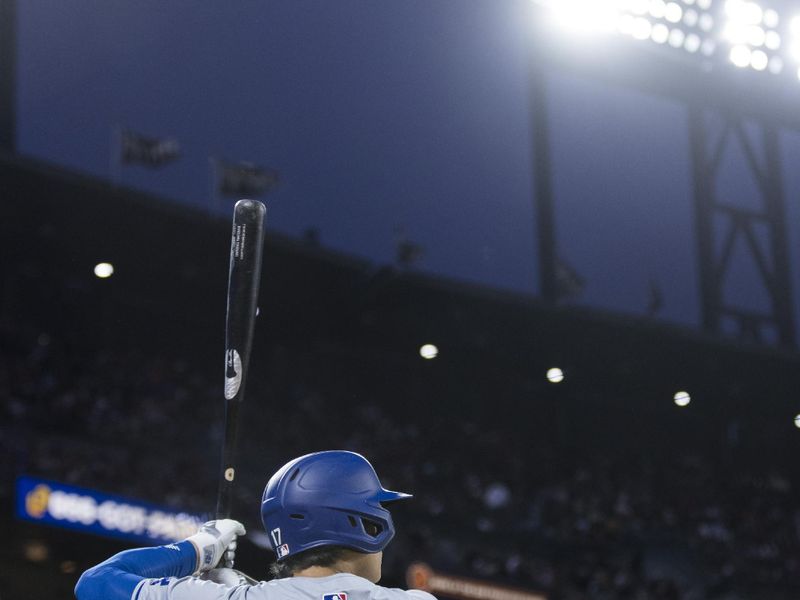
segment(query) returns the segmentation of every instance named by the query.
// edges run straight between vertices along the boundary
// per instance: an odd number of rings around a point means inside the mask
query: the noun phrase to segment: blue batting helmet
[[[408,494],[383,489],[372,465],[361,454],[345,451],[325,451],[305,455],[290,461],[274,474],[267,484],[263,496],[261,509],[262,521],[279,560],[312,548],[327,545],[337,545],[369,553],[382,551],[393,537],[395,532],[391,516],[381,503],[412,497]]]

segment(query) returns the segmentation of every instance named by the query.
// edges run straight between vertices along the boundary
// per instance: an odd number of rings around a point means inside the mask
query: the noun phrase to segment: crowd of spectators
[[[467,411],[433,419],[396,410],[403,401],[388,381],[382,398],[373,397],[344,377],[349,357],[344,349],[338,358],[335,346],[320,357],[312,350],[299,351],[278,347],[269,349],[271,365],[253,375],[240,451],[243,460],[236,504],[254,509],[243,518],[253,529],[262,486],[273,469],[295,455],[328,447],[362,451],[377,465],[387,487],[415,492],[415,501],[398,509],[399,533],[387,559],[387,571],[397,580],[411,560],[423,560],[440,570],[542,591],[552,598],[630,599],[769,598],[797,597],[800,588],[800,500],[792,474],[779,465],[747,465],[726,460],[716,452],[643,452],[634,456],[611,448],[573,452],[565,460],[559,448],[525,421],[510,416],[500,427],[481,423]],[[5,324],[0,339],[0,441],[3,494],[9,494],[14,474],[26,473],[196,511],[206,511],[217,481],[209,465],[217,463],[221,437],[222,385],[220,374],[177,353],[111,348],[81,350],[34,328]]]

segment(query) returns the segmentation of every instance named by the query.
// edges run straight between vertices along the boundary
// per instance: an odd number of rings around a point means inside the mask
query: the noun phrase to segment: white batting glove
[[[244,526],[237,521],[230,519],[222,519],[214,521],[210,521],[204,524],[197,533],[187,538],[195,547],[198,559],[195,574],[201,573],[217,567],[221,560],[225,559],[225,566],[232,567],[236,546],[236,536],[246,534]]]

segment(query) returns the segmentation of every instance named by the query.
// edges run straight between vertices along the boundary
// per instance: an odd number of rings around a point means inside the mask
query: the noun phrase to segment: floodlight
[[[665,16],[666,8],[666,3],[662,0],[651,0],[650,5],[649,11],[652,17],[659,19],[663,18]]]
[[[767,31],[765,38],[765,44],[768,49],[775,51],[779,50],[781,45],[781,38],[779,33],[775,31]]]
[[[724,33],[725,38],[733,44],[744,44],[747,39],[747,27],[741,23],[729,22],[725,28]]]
[[[694,9],[689,9],[684,13],[683,20],[686,25],[690,27],[693,27],[697,25],[699,19],[699,15]]]
[[[674,2],[671,2],[666,5],[664,15],[665,19],[671,23],[679,23],[683,16],[683,10],[680,5]]]
[[[649,20],[643,17],[635,18],[632,34],[635,39],[644,40],[649,39],[652,29],[652,25]]]
[[[631,0],[630,5],[630,9],[634,14],[641,15],[647,14],[650,8],[650,4],[649,0]]]
[[[701,45],[701,41],[699,36],[695,34],[689,34],[686,38],[684,43],[684,47],[688,52],[693,53],[697,52]]]
[[[747,28],[747,42],[752,46],[760,47],[765,44],[766,36],[766,32],[762,27],[755,25]]]
[[[431,344],[424,344],[419,351],[420,356],[427,360],[435,359],[438,355],[438,349],[435,345]]]
[[[652,29],[651,36],[652,40],[657,43],[662,44],[666,43],[668,40],[670,32],[668,27],[662,23],[657,23]]]
[[[763,18],[763,10],[756,2],[741,0],[727,0],[725,7],[725,11],[731,21],[747,25],[753,25],[761,23]]]
[[[746,45],[736,45],[731,48],[730,57],[731,62],[736,66],[740,68],[746,67],[750,65],[752,54],[751,50]]]
[[[673,400],[675,404],[680,407],[685,407],[689,405],[691,401],[691,397],[689,393],[685,391],[680,391],[674,394]]]
[[[707,39],[703,41],[701,48],[702,55],[709,57],[713,55],[716,49],[716,44],[713,39]]]
[[[714,19],[709,13],[705,13],[699,17],[699,26],[703,31],[708,32],[712,30],[714,25]]]
[[[547,371],[546,376],[549,382],[554,383],[562,383],[565,377],[562,369],[557,367],[553,367]]]
[[[768,9],[764,11],[763,23],[766,27],[771,28],[777,28],[780,22],[779,14],[773,9]]]
[[[631,15],[622,15],[619,20],[618,24],[618,28],[619,32],[625,35],[632,35],[635,27],[635,17]]]
[[[712,0],[697,0],[697,5],[700,9],[704,10],[708,10],[711,6]]]
[[[795,427],[796,427],[800,429],[800,414],[799,414],[794,417],[794,421]]]
[[[782,58],[779,56],[774,56],[770,59],[769,66],[769,71],[773,74],[779,74],[782,72],[784,65]]]
[[[609,32],[614,30],[619,17],[619,11],[614,0],[563,0],[553,6],[553,14],[558,24],[567,30],[586,32]]]
[[[681,48],[685,40],[685,34],[683,30],[676,28],[670,32],[669,43],[672,47],[677,48]]]
[[[790,27],[791,32],[795,35],[796,35],[800,36],[800,16],[796,16],[791,20]]]
[[[94,273],[96,277],[103,279],[108,278],[112,276],[114,272],[114,268],[112,264],[106,262],[102,262],[95,265],[94,269]]]
[[[765,52],[761,50],[756,50],[752,52],[750,63],[753,68],[758,71],[764,71],[767,67],[769,63],[769,59]]]

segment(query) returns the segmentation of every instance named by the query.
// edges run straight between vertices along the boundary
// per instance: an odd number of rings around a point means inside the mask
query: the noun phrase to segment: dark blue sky
[[[323,245],[389,264],[394,258],[394,228],[403,227],[409,238],[426,248],[421,270],[531,293],[537,293],[528,84],[529,41],[533,31],[529,0],[300,0],[220,2],[152,1],[27,0],[20,2],[19,145],[22,152],[107,179],[112,131],[117,124],[148,134],[176,136],[182,144],[183,159],[156,172],[133,166],[121,169],[119,182],[206,207],[210,201],[210,156],[274,166],[282,173],[283,185],[268,197],[270,228],[293,235],[317,226]],[[641,314],[647,302],[648,280],[658,281],[665,293],[664,319],[689,324],[699,322],[686,110],[680,103],[556,72],[549,78],[560,253],[587,281],[582,303]],[[796,200],[800,176],[791,166],[800,160],[800,136],[788,133],[783,137],[791,222],[800,223]],[[734,157],[726,195],[745,205],[755,194]],[[728,285],[747,290],[742,302],[754,309],[764,305],[745,262]],[[795,272],[800,261],[796,225],[791,225]]]

